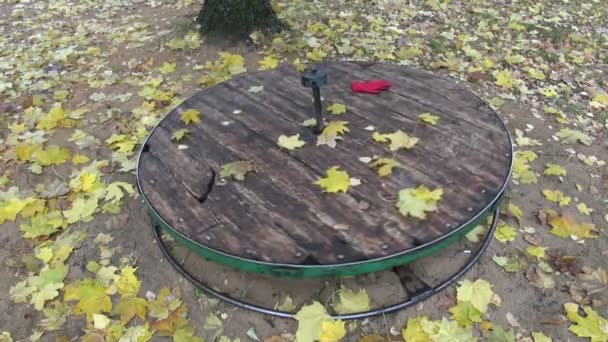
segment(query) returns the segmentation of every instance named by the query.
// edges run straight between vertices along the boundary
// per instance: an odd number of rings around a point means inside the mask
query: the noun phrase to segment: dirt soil
[[[608,110],[607,58],[608,32],[604,19],[608,13],[602,2],[477,0],[473,1],[277,1],[281,16],[293,29],[274,40],[254,35],[245,42],[207,41],[196,34],[194,19],[200,5],[190,0],[28,1],[0,0],[0,171],[0,219],[9,209],[11,187],[17,187],[17,198],[37,197],[56,180],[71,184],[69,191],[47,199],[44,210],[68,210],[86,191],[70,183],[92,161],[111,160],[99,175],[105,185],[118,181],[134,184],[133,161],[144,134],[171,108],[202,88],[227,76],[220,65],[205,65],[219,59],[218,51],[241,55],[248,71],[258,70],[260,61],[271,59],[286,63],[333,59],[371,59],[406,64],[448,75],[489,101],[504,119],[516,139],[516,151],[533,150],[537,158],[528,163],[537,182],[524,182],[525,170],[519,170],[504,202],[503,226],[513,227],[517,234],[509,243],[494,239],[482,259],[464,278],[488,280],[502,300],[484,315],[484,321],[513,331],[515,339],[531,341],[531,332],[541,332],[557,341],[586,340],[567,329],[574,324],[566,317],[563,304],[571,302],[593,308],[601,317],[608,317],[608,196]],[[213,299],[195,288],[171,267],[156,244],[147,214],[137,194],[126,194],[113,211],[99,204],[94,213],[69,225],[69,232],[85,232],[65,262],[70,270],[62,281],[67,285],[92,276],[90,262],[104,260],[120,269],[128,265],[136,266],[140,298],[150,298],[165,287],[181,289],[181,299],[187,304],[189,324],[207,341],[247,341],[282,336],[274,341],[293,340],[298,322],[253,313]],[[34,305],[14,299],[16,284],[39,274],[46,261],[32,255],[55,240],[61,231],[26,239],[22,225],[30,220],[18,215],[14,221],[8,215],[0,227],[0,332],[10,333],[15,341],[35,340],[48,341],[104,341],[103,335],[64,296],[64,289],[42,304],[67,302],[70,308],[56,329],[46,329],[40,324],[48,313],[36,309]],[[373,308],[408,297],[403,281],[393,270],[344,279],[298,280],[276,279],[238,272],[207,261],[170,242],[171,249],[186,268],[215,287],[261,305],[273,307],[290,295],[297,307],[317,300],[330,305],[340,287],[367,290]],[[399,313],[347,323],[346,341],[357,341],[364,335],[383,335],[385,340],[399,341],[409,319],[423,315],[435,320],[452,317],[448,309],[456,304],[456,285]],[[433,284],[463,265],[478,243],[464,240],[436,255],[409,265],[417,276]],[[575,222],[594,224],[590,238],[560,237],[550,233],[551,227],[542,213],[549,208],[574,218]],[[37,157],[22,158],[17,146],[30,143],[69,148],[70,160],[44,165],[40,173],[31,171]],[[74,116],[51,129],[40,128],[39,123],[56,103]],[[524,260],[521,268],[508,273],[493,260],[494,255]],[[561,191],[571,201],[561,206],[542,195],[545,189]],[[119,134],[134,142],[121,150],[106,139]],[[562,176],[543,175],[547,164],[558,164],[566,170]],[[570,141],[558,132],[568,127],[588,137]],[[544,257],[535,258],[526,252],[530,246],[548,247]],[[483,340],[499,340],[483,337],[488,325],[476,324],[472,333]],[[91,161],[78,166],[70,161],[76,153],[86,155]],[[600,341],[608,341],[608,327],[599,323]],[[135,317],[127,326],[155,322]],[[520,220],[508,203],[520,207],[523,213]],[[106,290],[116,305],[117,295],[110,285]],[[505,85],[497,73],[510,69]],[[107,243],[99,241],[100,232],[113,238]],[[220,318],[220,326],[209,323],[212,315]],[[41,108],[39,114],[26,111],[29,106]],[[80,116],[73,113],[84,106],[89,110]],[[171,340],[156,333],[151,340]],[[89,138],[73,137],[79,129]],[[154,103],[153,109],[146,109],[144,102]],[[136,336],[119,341],[138,341]],[[116,323],[118,315],[107,313]],[[539,273],[545,281],[539,288]]]

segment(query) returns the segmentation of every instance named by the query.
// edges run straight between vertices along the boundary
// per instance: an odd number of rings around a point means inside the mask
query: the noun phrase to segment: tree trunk
[[[259,30],[265,33],[280,31],[285,26],[278,18],[271,5],[270,0],[205,0],[202,8],[197,18],[197,22],[201,25],[201,32],[207,34],[211,33],[236,37],[244,37],[254,31]]]

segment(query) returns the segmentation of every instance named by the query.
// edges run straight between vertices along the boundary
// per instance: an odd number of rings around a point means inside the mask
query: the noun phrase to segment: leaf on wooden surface
[[[173,132],[171,136],[171,139],[175,141],[179,141],[186,137],[189,133],[189,130],[186,128],[181,128],[183,129],[179,129]]]
[[[236,161],[223,165],[220,171],[220,178],[226,178],[231,177],[238,181],[243,181],[248,173],[257,172],[256,166],[253,161]]]
[[[300,139],[300,135],[299,133],[291,136],[280,135],[277,141],[278,146],[290,150],[294,150],[298,148],[300,148],[305,145],[305,141],[301,140]]]
[[[433,126],[436,125],[439,121],[440,117],[427,112],[428,113],[424,113],[418,116],[418,119],[423,122]]]
[[[319,179],[314,183],[323,189],[323,191],[328,193],[347,192],[350,185],[350,178],[347,172],[340,170],[339,166],[333,166],[326,171],[326,177]]]
[[[199,111],[195,109],[189,109],[185,111],[184,111],[181,116],[181,121],[185,124],[187,125],[191,123],[200,124],[201,122],[200,115],[200,111]]]
[[[396,205],[402,215],[415,217],[421,219],[426,219],[426,212],[437,211],[438,209],[437,205],[443,194],[443,190],[439,188],[432,190],[423,185],[421,185],[416,188],[408,188],[400,190],[399,195],[399,199]]]
[[[374,158],[372,162],[368,163],[370,167],[378,168],[378,174],[382,177],[387,176],[392,174],[393,168],[402,168],[405,166],[394,159],[390,158]]]
[[[383,142],[390,141],[389,150],[392,152],[396,151],[400,149],[410,149],[418,143],[419,139],[415,137],[412,137],[400,130],[396,131],[397,132],[386,134],[381,134],[377,132],[373,132],[372,139],[378,142]]]
[[[346,112],[346,107],[344,104],[338,103],[334,103],[327,107],[327,111],[334,115],[340,115]]]
[[[340,136],[345,134],[345,133],[349,132],[348,122],[344,121],[330,121],[324,128],[322,132],[317,139],[317,145],[326,145],[334,149],[336,145],[336,140],[341,139]]]

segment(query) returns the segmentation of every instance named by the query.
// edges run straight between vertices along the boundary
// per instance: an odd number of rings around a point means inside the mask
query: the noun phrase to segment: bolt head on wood
[[[328,75],[326,67],[319,65],[315,65],[317,66],[312,66],[305,69],[302,75],[301,82],[303,86],[310,88],[316,87],[319,88],[328,84]]]

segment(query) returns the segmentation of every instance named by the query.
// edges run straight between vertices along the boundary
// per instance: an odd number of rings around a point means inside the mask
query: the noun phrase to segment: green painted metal
[[[461,239],[476,226],[484,223],[488,216],[494,212],[500,204],[502,193],[493,204],[489,206],[472,221],[442,238],[401,253],[385,257],[349,263],[326,265],[298,265],[273,263],[239,257],[227,254],[202,245],[186,237],[167,223],[157,212],[140,189],[144,202],[154,223],[178,242],[202,257],[240,270],[278,277],[297,278],[344,277],[379,271],[406,264],[438,252]]]

